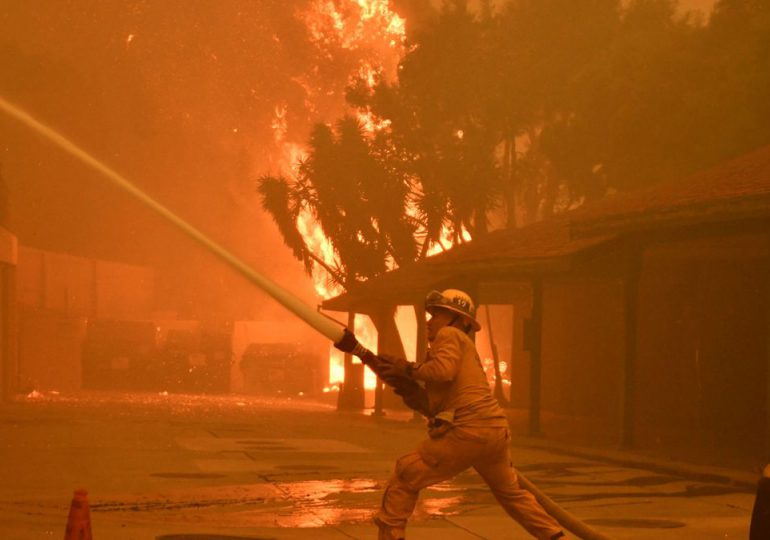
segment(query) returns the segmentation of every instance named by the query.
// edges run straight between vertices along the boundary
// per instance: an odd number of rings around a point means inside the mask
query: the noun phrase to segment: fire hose
[[[357,357],[385,382],[391,386],[396,394],[400,396],[406,405],[427,417],[429,416],[427,397],[422,387],[412,379],[401,377],[390,377],[382,375],[382,371],[386,368],[389,362],[360,345],[353,334],[345,328],[343,338],[334,345],[339,349],[353,354]],[[567,530],[579,538],[585,540],[611,540],[608,536],[595,530],[561,507],[539,489],[531,482],[517,471],[517,476],[520,486],[532,493],[540,505]]]
[[[0,108],[7,114],[43,136],[60,148],[100,173],[115,185],[164,218],[218,257],[256,286],[317,331],[332,341],[337,348],[352,353],[390,385],[409,407],[427,416],[427,398],[423,389],[416,381],[404,378],[382,377],[382,373],[388,362],[362,346],[351,332],[340,323],[311,308],[294,295],[266,277],[169,209],[151,197],[128,180],[50,127],[40,122],[20,108],[0,97]],[[556,519],[566,529],[584,540],[608,540],[608,537],[592,529],[560,507],[519,474],[520,484],[532,493],[548,513]]]

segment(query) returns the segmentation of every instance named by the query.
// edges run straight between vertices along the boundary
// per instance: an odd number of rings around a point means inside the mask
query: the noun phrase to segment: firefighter
[[[493,396],[471,336],[481,328],[475,317],[475,307],[469,295],[459,290],[447,289],[442,292],[434,291],[428,294],[425,301],[426,312],[431,316],[427,323],[428,353],[424,361],[412,363],[400,358],[384,356],[385,365],[382,376],[385,381],[409,379],[424,385],[429,415],[428,438],[414,451],[397,459],[394,473],[387,485],[375,522],[379,529],[379,540],[404,540],[406,524],[414,509],[421,489],[449,479],[472,466],[480,474],[506,512],[535,538],[549,540],[564,537],[561,527],[540,505],[531,493],[519,486],[516,470],[512,468],[509,452],[510,431],[505,414]]]

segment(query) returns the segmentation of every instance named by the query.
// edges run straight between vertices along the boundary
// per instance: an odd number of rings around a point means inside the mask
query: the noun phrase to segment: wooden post
[[[415,361],[419,362],[424,360],[427,354],[428,341],[427,340],[426,313],[423,301],[414,305],[417,329],[416,327],[416,340]],[[422,415],[414,410],[412,420],[415,421],[422,421]]]
[[[388,354],[406,359],[407,355],[402,344],[395,320],[395,314],[396,306],[380,304],[377,309],[369,314],[377,329],[377,354]],[[383,415],[384,399],[384,384],[378,379],[375,389],[375,416]]]
[[[770,457],[770,234],[767,234],[766,243],[767,252],[765,262],[765,271],[766,275],[765,282],[766,286],[765,297],[765,315],[766,337],[766,349],[765,353],[766,359],[766,372],[765,376],[766,380],[765,412],[766,416],[765,439],[765,455]]]
[[[18,331],[16,284],[16,268],[18,261],[18,246],[16,237],[0,226],[0,402],[9,400],[18,388],[18,362],[17,341]]]
[[[374,409],[373,416],[378,417],[384,416],[384,384],[378,376],[375,381],[374,404]],[[384,352],[387,348],[387,344],[386,325],[382,325],[382,328],[378,330],[377,341],[377,352],[380,353]]]
[[[10,354],[9,356],[8,346],[10,334],[8,300],[7,274],[9,266],[0,261],[0,402],[6,401],[9,396],[7,387],[9,375]]]
[[[352,354],[344,354],[344,380],[338,398],[337,410],[354,410],[363,409],[365,400],[363,379],[364,375],[363,364],[354,364]],[[348,312],[347,328],[355,333],[355,311]]]
[[[623,381],[621,406],[622,414],[620,447],[625,449],[634,447],[635,406],[637,351],[639,291],[639,284],[642,264],[640,247],[635,242],[631,242],[627,258],[627,264],[624,279],[624,314],[625,349],[622,379]]]
[[[389,331],[388,317],[392,317],[391,309],[383,308],[377,315],[381,323],[378,327],[377,342],[377,351],[379,355],[388,351]],[[376,381],[374,397],[374,409],[373,416],[378,417],[384,416],[384,384],[378,377]]]
[[[48,275],[48,263],[46,253],[45,251],[40,251],[41,268],[40,279],[40,288],[39,303],[38,307],[42,310],[46,310],[48,306],[48,293],[47,289]]]
[[[0,263],[0,372],[0,401],[8,401],[18,389],[18,359],[16,346],[18,329],[17,324],[16,281],[16,269],[15,265]]]
[[[513,406],[515,397],[514,392],[514,378],[516,374],[514,372],[514,367],[517,364],[516,359],[518,350],[523,350],[523,345],[519,344],[519,338],[517,330],[517,310],[516,305],[511,301],[512,310],[511,333],[511,353],[509,359],[509,377],[511,381],[509,388],[508,399],[511,406]]]
[[[371,416],[380,417],[385,416],[384,409],[384,383],[378,378],[376,382],[374,398],[374,410]]]
[[[404,358],[408,357],[405,350],[404,350],[395,321],[395,317],[396,305],[383,305],[378,310],[375,316],[377,320],[377,350],[378,354],[388,354]],[[385,385],[378,377],[375,389],[375,401],[374,416],[384,416],[384,395]]]
[[[542,278],[535,278],[532,283],[532,308],[528,334],[530,361],[530,395],[529,428],[529,435],[541,435],[540,417],[541,407],[542,335],[543,291]]]
[[[423,361],[427,353],[427,339],[426,316],[424,305],[419,303],[414,305],[417,328],[416,329],[416,342],[415,361]]]
[[[91,280],[90,295],[89,316],[92,320],[96,320],[99,315],[99,261],[96,259],[91,259]]]
[[[495,380],[493,393],[499,404],[504,407],[509,407],[510,405],[504,394],[502,380],[502,375],[500,369],[500,360],[496,342],[494,336],[489,305],[485,304],[485,310],[487,325],[487,334],[489,343],[493,358],[493,365]]]

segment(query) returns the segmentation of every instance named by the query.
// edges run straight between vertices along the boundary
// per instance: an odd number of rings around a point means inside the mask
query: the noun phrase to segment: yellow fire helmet
[[[443,291],[432,291],[426,296],[425,303],[425,310],[432,315],[433,311],[438,308],[455,312],[466,318],[471,325],[474,331],[479,331],[481,327],[475,317],[476,313],[476,309],[470,296],[465,292],[455,289],[447,289]]]

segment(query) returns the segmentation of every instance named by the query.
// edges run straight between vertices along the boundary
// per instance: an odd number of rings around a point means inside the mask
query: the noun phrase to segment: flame
[[[325,59],[333,61],[340,51],[355,51],[359,57],[356,68],[348,74],[345,83],[359,79],[371,90],[385,77],[395,77],[398,64],[405,52],[406,21],[393,11],[389,0],[312,0],[309,5],[299,16],[306,26],[311,41]],[[305,155],[301,146],[288,140],[287,104],[280,104],[276,106],[272,125],[274,141],[279,149],[282,168],[296,174],[296,165]],[[298,216],[296,224],[309,249],[332,269],[338,264],[333,247],[308,209],[303,209]],[[325,299],[343,293],[342,287],[332,282],[322,265],[314,265],[312,278],[317,295]],[[330,346],[330,365],[328,386],[323,390],[329,392],[337,390],[344,377],[344,359],[340,351]],[[357,315],[355,321],[355,333],[360,342],[369,349],[376,351],[377,331],[367,316]],[[370,135],[389,128],[390,120],[376,117],[370,110],[355,112],[364,131]],[[306,90],[306,109],[311,112],[319,110],[314,101],[320,96],[308,81],[300,78],[296,81]],[[410,323],[404,314],[399,317],[406,335],[414,334],[414,316]],[[376,376],[367,368],[365,372],[365,388],[375,388]]]
[[[293,176],[297,164],[306,157],[306,153],[301,145],[289,141],[287,137],[288,129],[288,122],[287,118],[288,106],[284,103],[275,107],[274,112],[274,116],[271,125],[274,142],[280,154],[278,158],[279,165],[283,169],[289,169]]]
[[[454,245],[454,239],[450,229],[446,226],[443,225],[439,241],[430,246],[426,253],[428,257],[440,253],[449,249]],[[459,234],[463,242],[469,242],[471,239],[471,235],[464,226]]]
[[[434,243],[428,247],[425,255],[429,257],[450,249],[454,245],[455,239],[451,229],[447,225],[443,225],[439,237],[438,242]],[[409,200],[406,209],[406,214],[420,223],[420,214],[416,200]],[[471,233],[463,226],[459,235],[462,243],[471,241]],[[417,229],[416,236],[426,238],[427,232],[424,228]]]
[[[356,116],[364,131],[371,136],[390,127],[392,122],[389,119],[377,117],[368,107],[364,110],[356,110]],[[373,89],[380,81],[384,77],[381,69],[363,61],[359,67],[357,75],[358,79],[364,82],[369,89]]]
[[[405,20],[397,15],[390,7],[390,0],[315,0],[303,16],[310,35],[314,42],[323,46],[338,45],[346,49],[357,49],[377,41],[392,49],[403,47],[405,35]],[[396,61],[400,60],[400,54]]]

